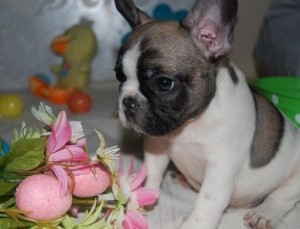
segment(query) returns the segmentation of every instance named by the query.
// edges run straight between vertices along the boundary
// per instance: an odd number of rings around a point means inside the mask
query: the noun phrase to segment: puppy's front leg
[[[216,229],[222,216],[224,211],[228,205],[234,188],[235,180],[236,169],[232,168],[234,166],[228,167],[223,166],[225,165],[215,164],[207,167],[201,189],[196,200],[193,211],[186,221],[185,220],[179,229]]]
[[[145,157],[144,159],[146,167],[147,165],[148,172],[145,186],[157,190],[159,190],[163,178],[164,172],[165,172],[170,160],[168,155],[167,153],[168,145],[169,143],[160,139],[161,138],[151,137],[146,137],[144,143],[144,147]]]

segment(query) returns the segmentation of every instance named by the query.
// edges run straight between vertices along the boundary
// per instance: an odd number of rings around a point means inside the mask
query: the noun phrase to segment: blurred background
[[[92,63],[92,67],[91,78],[93,83],[115,80],[114,74],[112,70],[114,66],[117,51],[121,44],[123,38],[130,32],[130,28],[116,10],[112,0],[5,0],[0,0],[0,90],[5,89],[21,89],[28,88],[28,80],[30,76],[37,74],[46,74],[54,84],[56,79],[50,69],[51,65],[59,64],[62,58],[54,54],[50,48],[50,44],[53,38],[57,36],[73,25],[79,23],[82,18],[92,22],[92,27],[96,35],[99,49]],[[256,75],[253,62],[253,48],[258,35],[261,24],[265,14],[270,4],[270,0],[255,0],[249,1],[243,0],[239,0],[239,21],[236,29],[235,42],[232,59],[246,74],[248,78],[254,78]],[[143,0],[135,0],[138,6],[152,16],[179,19],[193,4],[194,0],[153,0],[149,1]]]

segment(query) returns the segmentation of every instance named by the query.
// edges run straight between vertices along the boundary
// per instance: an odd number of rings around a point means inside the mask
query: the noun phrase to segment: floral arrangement
[[[117,229],[121,228],[130,229],[144,229],[148,228],[147,220],[144,216],[145,206],[154,204],[158,197],[158,192],[141,186],[146,177],[147,169],[144,165],[134,174],[134,164],[132,159],[128,171],[124,171],[122,159],[118,154],[119,150],[117,146],[106,148],[103,135],[95,129],[100,143],[96,153],[97,157],[93,160],[88,154],[86,141],[81,123],[76,121],[69,121],[64,111],[59,112],[58,117],[54,116],[50,107],[41,103],[38,109],[32,107],[32,112],[36,119],[42,123],[44,127],[34,129],[27,127],[24,122],[20,131],[15,131],[10,147],[1,147],[0,162],[0,228],[52,228]],[[78,217],[84,210],[83,217]],[[118,170],[116,164],[119,159]]]

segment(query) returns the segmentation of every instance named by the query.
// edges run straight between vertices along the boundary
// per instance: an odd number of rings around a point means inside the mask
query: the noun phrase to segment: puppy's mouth
[[[154,112],[152,110],[147,102],[143,101],[139,101],[133,98],[128,98],[120,101],[118,115],[119,119],[124,127],[132,129],[138,133],[143,134],[154,136],[160,136],[165,135],[171,132],[177,128],[177,122],[173,120],[160,117]]]

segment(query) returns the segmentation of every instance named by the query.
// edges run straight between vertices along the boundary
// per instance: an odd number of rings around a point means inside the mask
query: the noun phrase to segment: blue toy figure
[[[9,145],[2,139],[0,137],[0,148],[1,156],[3,157],[7,155],[10,149]]]

